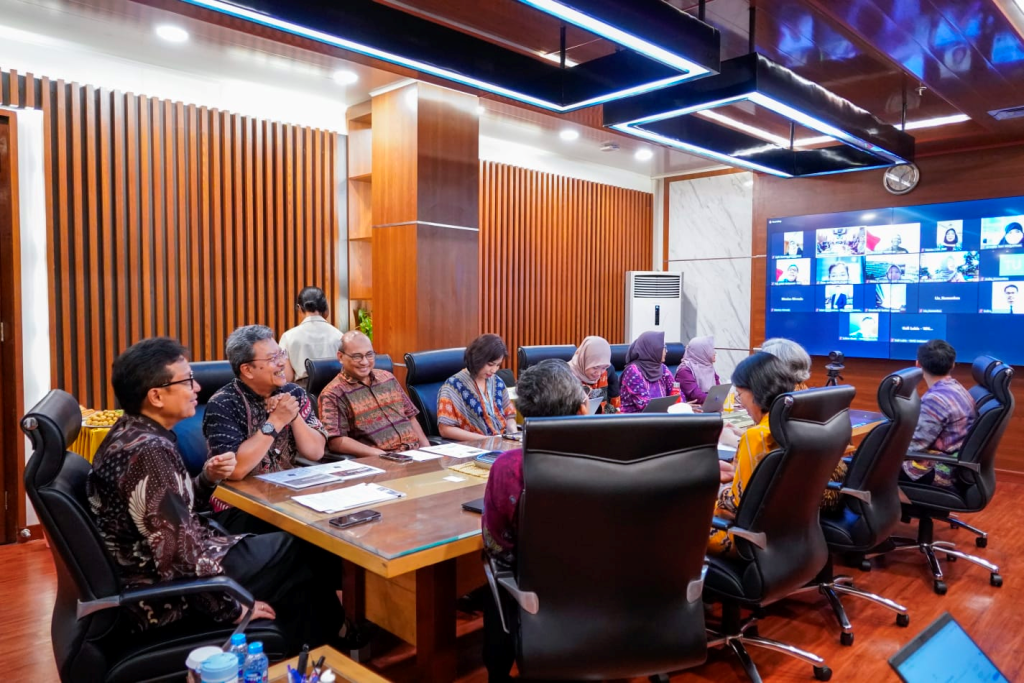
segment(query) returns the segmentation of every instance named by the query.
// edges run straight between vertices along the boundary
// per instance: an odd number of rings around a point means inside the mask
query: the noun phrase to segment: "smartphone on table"
[[[342,529],[347,528],[361,524],[377,521],[381,518],[381,512],[374,510],[364,510],[330,519],[330,525]]]
[[[382,453],[379,457],[383,459],[392,461],[400,463],[406,463],[414,461],[411,456],[401,453]]]

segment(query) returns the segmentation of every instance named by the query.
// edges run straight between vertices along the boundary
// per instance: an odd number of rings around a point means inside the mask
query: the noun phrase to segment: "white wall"
[[[750,289],[751,279],[753,174],[744,172],[666,183],[665,191],[669,197],[669,239],[668,270],[684,274],[683,340],[687,341],[696,336],[714,335],[718,356],[716,366],[724,382],[737,363],[749,355],[750,331]]]

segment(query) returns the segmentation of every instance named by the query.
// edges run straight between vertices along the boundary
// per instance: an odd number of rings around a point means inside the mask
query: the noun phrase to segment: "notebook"
[[[1009,683],[1007,679],[948,612],[943,614],[888,660],[904,683],[940,683],[948,681],[959,683]]]
[[[666,397],[656,398],[650,400],[642,412],[645,413],[667,413],[669,407],[673,405],[679,401],[679,395],[671,395]]]
[[[588,408],[588,414],[594,415],[600,407],[604,400],[603,396],[597,396],[599,397],[590,398]]]

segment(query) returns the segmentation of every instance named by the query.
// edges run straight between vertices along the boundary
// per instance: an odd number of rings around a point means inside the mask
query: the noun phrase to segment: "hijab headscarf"
[[[701,391],[706,393],[709,389],[715,385],[715,371],[712,359],[714,358],[715,353],[713,336],[692,338],[687,346],[683,357],[682,364],[688,367],[693,374]]]
[[[587,369],[599,366],[603,369],[611,364],[611,349],[608,341],[598,336],[588,336],[582,342],[569,362],[569,366],[575,375],[582,383],[591,384],[592,380],[588,379],[586,373]]]
[[[625,358],[627,366],[633,364],[639,368],[647,381],[654,382],[661,379],[663,371],[662,355],[665,347],[664,340],[664,332],[658,331],[649,331],[641,334],[628,348]]]

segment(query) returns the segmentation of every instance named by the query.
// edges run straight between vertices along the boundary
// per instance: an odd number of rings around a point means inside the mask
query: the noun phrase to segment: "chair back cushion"
[[[518,371],[520,373],[544,360],[553,358],[563,360],[567,362],[571,360],[577,348],[575,345],[539,345],[535,346],[520,346],[517,351]]]
[[[611,369],[609,369],[609,375],[614,370],[617,378],[620,377],[626,366],[625,357],[630,344],[611,344]]]
[[[742,574],[742,597],[753,602],[768,604],[784,597],[816,576],[826,563],[828,551],[818,516],[821,497],[852,436],[849,407],[855,393],[852,386],[839,386],[785,393],[775,400],[770,411],[770,431],[780,447],[763,458],[753,472],[737,512],[736,523],[738,527],[766,534],[767,544],[763,549],[740,538],[734,539],[741,555],[748,563]]]
[[[957,469],[967,507],[966,511],[981,510],[994,494],[996,481],[995,466],[996,450],[1015,410],[1015,400],[1010,385],[1014,372],[1012,367],[1001,362],[990,370],[985,386],[992,398],[978,405],[978,416],[969,431],[958,455],[961,461],[978,463],[980,467],[978,474],[962,468]]]
[[[976,406],[980,406],[992,398],[992,393],[989,388],[992,371],[1000,364],[999,360],[991,356],[984,355],[976,358],[972,365],[971,372],[975,384],[968,390],[975,402]]]
[[[518,667],[523,678],[619,679],[681,669],[703,662],[706,646],[702,604],[697,590],[687,595],[691,582],[700,581],[714,499],[718,488],[717,442],[722,423],[719,415],[636,415],[527,419],[524,430],[524,493],[519,506],[519,541],[517,578],[520,589],[537,593],[540,609],[535,615],[519,610]]]
[[[867,550],[885,540],[891,533],[900,519],[901,509],[898,480],[902,464],[917,424],[920,412],[920,396],[917,389],[923,375],[919,368],[908,368],[890,374],[882,380],[877,393],[878,406],[887,419],[872,429],[864,438],[852,460],[844,485],[848,488],[870,492],[870,502],[849,496],[842,496],[842,521],[856,547],[846,547],[845,550]]]
[[[202,429],[202,423],[208,401],[220,388],[234,380],[235,376],[228,361],[224,360],[192,362],[191,367],[195,380],[200,384],[200,390],[197,396],[197,405],[195,415],[176,424],[172,429],[177,439],[178,447],[187,470],[194,476],[200,472],[209,455],[209,447]]]
[[[666,353],[665,364],[668,368],[674,377],[682,360],[685,353],[685,344],[677,342],[670,342],[666,344]]]
[[[305,366],[308,380],[306,390],[313,406],[317,406],[318,398],[323,389],[341,372],[341,361],[336,357],[320,359],[306,359]],[[393,373],[393,363],[389,354],[376,354],[373,368]]]
[[[409,396],[415,407],[420,411],[417,417],[426,435],[435,437],[439,436],[437,417],[437,402],[440,389],[444,381],[464,368],[465,347],[410,353],[405,354],[407,369],[406,384]]]

